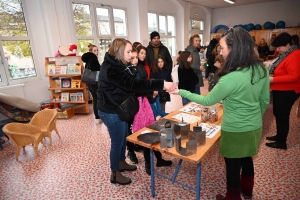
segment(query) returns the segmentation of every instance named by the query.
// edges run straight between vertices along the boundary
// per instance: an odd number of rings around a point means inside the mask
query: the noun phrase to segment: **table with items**
[[[177,110],[172,112],[167,116],[140,130],[127,137],[127,140],[131,142],[150,149],[151,188],[151,195],[155,197],[155,183],[154,176],[156,175],[183,186],[196,192],[196,200],[200,199],[201,171],[201,162],[205,156],[220,138],[221,126],[220,126],[223,114],[223,107],[220,103],[213,106],[202,106],[192,102]],[[172,178],[167,177],[154,171],[154,162],[153,151],[156,150],[176,158],[180,159]],[[192,188],[175,180],[180,168],[183,160],[197,165],[196,180],[196,188]]]

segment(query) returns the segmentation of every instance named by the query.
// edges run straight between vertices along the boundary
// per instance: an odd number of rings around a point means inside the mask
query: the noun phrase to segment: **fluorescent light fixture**
[[[233,4],[235,3],[234,0],[223,0],[228,3]]]

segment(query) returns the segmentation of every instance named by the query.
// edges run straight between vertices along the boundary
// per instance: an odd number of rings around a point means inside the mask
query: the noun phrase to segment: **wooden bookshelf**
[[[66,56],[62,57],[45,57],[45,67],[46,75],[49,79],[49,86],[48,90],[51,91],[52,96],[55,96],[57,100],[55,101],[51,100],[50,102],[54,105],[55,109],[59,107],[59,104],[63,105],[68,104],[73,105],[74,113],[79,113],[86,114],[90,113],[90,109],[88,104],[88,100],[87,87],[85,83],[81,82],[81,78],[83,73],[83,69],[84,69],[81,58],[80,56]],[[77,93],[80,97],[82,93],[83,101],[71,101],[69,95],[68,101],[61,101],[62,93],[70,95],[70,93]],[[70,80],[70,85],[62,85],[61,80]],[[80,86],[72,88],[72,83],[73,81],[80,84]],[[67,74],[63,69],[63,68],[67,69]],[[65,73],[59,73],[63,71]],[[58,69],[62,68],[61,71]],[[70,70],[68,69],[70,66]]]

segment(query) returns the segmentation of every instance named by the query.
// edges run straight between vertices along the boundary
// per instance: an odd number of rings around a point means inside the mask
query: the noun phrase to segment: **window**
[[[0,0],[0,22],[1,20],[0,29],[0,86],[9,85],[7,84],[24,82],[24,79],[32,78],[37,76],[32,53],[31,44],[32,39],[29,34],[28,25],[26,22],[24,14],[24,9],[22,4],[22,0]]]
[[[170,53],[172,56],[176,56],[176,45],[175,22],[175,18],[174,16],[164,15],[152,13],[148,13],[148,30],[149,34],[154,31],[156,31],[160,33],[160,39],[163,45],[164,45],[168,48]]]
[[[72,5],[74,23],[79,55],[81,55],[88,51],[88,44],[91,43],[97,45],[99,49],[99,60],[102,62],[106,51],[108,50],[108,47],[114,38],[118,37],[127,38],[127,27],[126,14],[125,10],[117,8],[113,8],[110,6],[103,6],[100,4],[87,3],[85,4],[73,2]]]
[[[192,20],[191,18],[190,23],[190,30],[189,32],[190,36],[195,35],[193,34],[198,34],[200,37],[201,42],[200,45],[203,46],[203,35],[204,25],[203,21],[196,20]]]

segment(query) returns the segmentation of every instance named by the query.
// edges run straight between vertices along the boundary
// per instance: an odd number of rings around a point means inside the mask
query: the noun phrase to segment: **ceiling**
[[[212,8],[221,8],[237,6],[252,4],[261,3],[277,1],[281,1],[279,0],[235,0],[235,3],[233,4],[228,3],[223,0],[184,0],[186,1],[200,5],[205,7]]]

